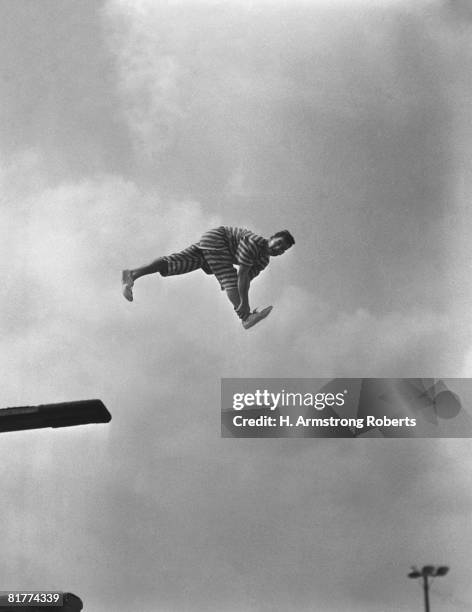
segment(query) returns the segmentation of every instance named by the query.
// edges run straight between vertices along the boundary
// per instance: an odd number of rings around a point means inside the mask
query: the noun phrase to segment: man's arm
[[[250,314],[249,298],[248,296],[250,284],[250,276],[249,278],[250,267],[248,266],[240,265],[238,272],[238,288],[240,299],[240,305],[236,308],[236,312],[240,318],[244,319]]]

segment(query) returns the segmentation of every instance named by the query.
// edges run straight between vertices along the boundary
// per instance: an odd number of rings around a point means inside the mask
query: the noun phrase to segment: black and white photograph
[[[0,0],[0,224],[2,337],[0,403],[0,609],[118,612],[462,612],[472,609],[472,7],[470,0]],[[314,378],[321,381],[310,410],[297,418],[277,412],[279,400]],[[268,436],[262,429],[295,425],[306,433]],[[385,433],[398,421],[412,436]],[[264,398],[273,403],[267,415],[260,410]],[[316,424],[327,429],[318,436],[311,433]]]

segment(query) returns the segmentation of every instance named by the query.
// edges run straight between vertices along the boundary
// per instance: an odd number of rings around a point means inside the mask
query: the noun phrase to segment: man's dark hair
[[[295,244],[295,240],[291,234],[288,230],[282,230],[277,232],[272,236],[270,237],[275,238],[279,237],[283,238],[286,243],[288,248]]]

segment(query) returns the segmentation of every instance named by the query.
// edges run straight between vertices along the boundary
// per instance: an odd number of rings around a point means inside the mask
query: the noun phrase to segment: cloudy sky
[[[109,425],[3,434],[1,452],[3,493],[0,497],[3,588],[71,590],[79,595],[90,612],[157,612],[362,611],[421,609],[421,587],[405,577],[411,564],[449,564],[452,572],[432,585],[434,611],[467,610],[472,606],[470,565],[472,465],[469,440],[237,440],[220,438],[220,377],[472,376],[471,256],[472,214],[469,204],[471,188],[472,12],[465,0],[236,1],[122,0],[0,0],[0,242],[2,270],[2,407],[101,397],[114,417]],[[189,245],[206,229],[221,224],[246,226],[263,235],[288,227],[297,244],[258,278],[252,291],[252,306],[275,304],[270,320],[244,333],[214,279],[200,273],[169,279],[148,276],[137,283],[132,305],[120,293],[120,271]]]

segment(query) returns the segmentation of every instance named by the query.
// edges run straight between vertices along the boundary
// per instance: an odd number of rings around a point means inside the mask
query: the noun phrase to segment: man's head
[[[269,238],[268,242],[269,250],[269,254],[272,256],[277,256],[282,254],[296,242],[293,237],[288,230],[283,230],[278,232],[277,232]]]

